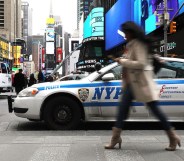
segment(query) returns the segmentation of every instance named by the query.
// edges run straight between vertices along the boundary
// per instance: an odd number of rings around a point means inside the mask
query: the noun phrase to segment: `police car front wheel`
[[[57,97],[50,100],[49,101],[47,104],[46,108],[44,110],[44,119],[46,123],[50,129],[61,130],[65,130],[76,129],[80,122],[81,116],[81,111],[79,106],[77,102],[67,97],[66,97],[60,96],[62,97]]]

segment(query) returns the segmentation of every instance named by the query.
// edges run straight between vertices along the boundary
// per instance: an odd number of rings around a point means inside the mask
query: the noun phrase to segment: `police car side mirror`
[[[95,65],[95,70],[98,71],[102,68],[102,67],[101,63],[97,62]]]
[[[103,82],[104,81],[108,81],[116,79],[115,78],[114,74],[112,73],[108,73],[106,74],[102,77]]]

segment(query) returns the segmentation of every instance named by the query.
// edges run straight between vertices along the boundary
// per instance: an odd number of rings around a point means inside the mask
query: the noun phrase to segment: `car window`
[[[61,79],[59,80],[61,81],[72,80],[74,79],[70,76],[67,76]]]
[[[5,64],[3,63],[1,63],[1,69],[2,73],[7,73],[7,69]]]
[[[165,68],[161,68],[159,72],[157,73],[157,77],[158,79],[167,78],[176,78],[176,71],[174,70],[169,69]]]
[[[184,78],[184,64],[183,62],[169,61],[167,62],[166,62],[165,66],[158,72],[156,77],[159,79],[166,78]]]
[[[117,66],[111,69],[99,77],[98,77],[96,81],[102,80],[102,78],[105,74],[109,73],[113,73],[115,78],[113,79],[116,80],[121,80],[122,78],[122,66],[118,65],[120,66]]]
[[[83,77],[78,76],[76,76],[76,80],[79,80]]]
[[[72,76],[67,78],[69,79],[67,80],[74,80],[76,79]]]

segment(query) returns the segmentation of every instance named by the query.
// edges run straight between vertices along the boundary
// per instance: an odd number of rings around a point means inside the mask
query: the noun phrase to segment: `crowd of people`
[[[30,74],[29,79],[26,74],[24,74],[22,69],[19,69],[18,72],[13,75],[12,80],[12,86],[15,87],[15,91],[17,95],[21,90],[22,90],[27,87],[32,86],[33,84],[45,82],[45,76],[43,72],[41,71],[43,70],[39,70],[39,72],[35,71],[35,72]]]

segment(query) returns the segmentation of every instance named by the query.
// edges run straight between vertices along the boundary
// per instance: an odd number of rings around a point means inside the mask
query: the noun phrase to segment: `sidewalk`
[[[123,143],[122,144],[122,149],[105,150],[103,146],[109,142],[111,135],[111,131],[107,130],[87,131],[82,130],[80,131],[0,131],[0,160],[3,161],[180,161],[184,160],[184,147],[178,148],[173,152],[169,152],[164,150],[165,147],[168,146],[168,140],[164,132],[159,130],[147,131],[148,130],[124,131],[122,134]],[[183,144],[184,140],[184,130],[179,130],[176,132],[180,135]]]

